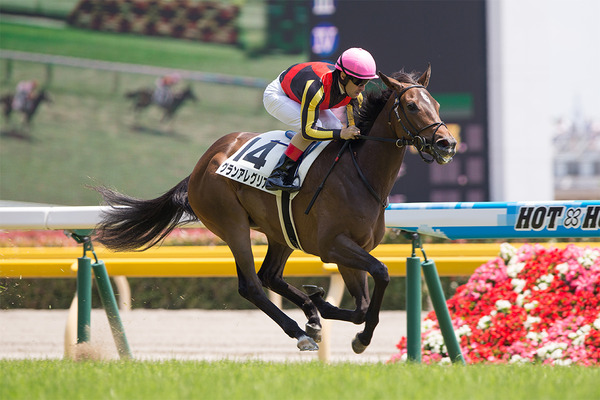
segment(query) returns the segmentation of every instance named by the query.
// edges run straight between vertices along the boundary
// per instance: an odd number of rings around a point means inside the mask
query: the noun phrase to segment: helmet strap
[[[342,79],[341,74],[343,72],[338,70],[337,73],[338,71],[339,82],[342,88],[344,94],[348,93],[347,92],[346,87],[348,83],[350,80],[350,78],[348,74],[344,72],[345,76],[346,77]]]

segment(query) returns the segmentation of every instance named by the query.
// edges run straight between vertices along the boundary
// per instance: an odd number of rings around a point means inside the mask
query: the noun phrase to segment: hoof
[[[352,341],[352,347],[353,351],[357,354],[361,354],[368,346],[369,345],[365,345],[360,341],[359,336],[359,335],[358,333]]]
[[[310,298],[311,297],[315,295],[319,295],[324,298],[325,293],[324,289],[315,285],[302,285],[303,289],[307,294]]]
[[[316,342],[311,338],[307,336],[301,336],[298,340],[297,346],[300,350],[301,351],[317,351],[319,348]]]
[[[317,324],[313,323],[308,323],[305,325],[307,334],[317,343],[319,343],[322,341],[321,326]]]

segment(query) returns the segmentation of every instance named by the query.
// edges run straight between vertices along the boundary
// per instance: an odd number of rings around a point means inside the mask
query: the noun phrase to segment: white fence
[[[514,202],[446,203],[391,203],[386,210],[386,226],[427,235],[449,239],[566,238],[600,237],[600,200],[585,201]],[[0,229],[11,230],[35,230],[42,229],[57,230],[80,229],[93,229],[99,221],[103,208],[99,206],[79,206],[67,207],[58,206],[54,207],[0,207]],[[194,227],[203,226],[195,222]]]

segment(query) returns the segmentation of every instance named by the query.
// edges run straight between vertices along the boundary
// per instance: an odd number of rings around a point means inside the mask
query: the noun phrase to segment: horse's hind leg
[[[249,231],[249,226],[244,227],[242,220],[237,220],[237,223],[222,225],[233,227],[222,237],[227,242],[235,258],[238,277],[238,290],[241,296],[250,301],[278,324],[289,337],[297,339],[297,345],[300,350],[318,350],[318,346],[314,340],[308,336],[306,332],[301,329],[295,321],[288,316],[272,302],[264,292],[262,283],[255,270],[254,259],[252,252]]]
[[[241,296],[247,299],[260,309],[278,324],[289,337],[298,339],[297,345],[300,350],[318,350],[318,346],[312,338],[298,326],[296,322],[290,318],[274,304],[269,300],[262,288],[262,285],[256,273],[252,274],[238,262],[236,260],[236,266],[238,274],[238,290]],[[252,269],[255,263],[252,260]]]
[[[358,323],[365,322],[364,330],[358,334],[352,343],[353,350],[357,353],[364,351],[371,341],[374,330],[379,321],[379,314],[385,290],[389,282],[389,274],[386,266],[348,238],[340,236],[333,249],[327,256],[327,262],[337,262],[347,287],[355,298],[357,309],[353,311],[339,309],[323,301],[318,300],[318,294],[313,294],[311,298],[321,313],[323,318],[329,318],[343,319]],[[374,285],[372,298],[369,302],[365,271],[373,277]]]
[[[306,324],[306,332],[317,342],[321,342],[321,325],[319,315],[317,309],[308,296],[303,292],[285,281],[282,276],[286,262],[293,250],[286,246],[276,243],[269,243],[268,251],[259,271],[258,276],[264,287],[270,289],[284,297],[302,309],[308,320]]]

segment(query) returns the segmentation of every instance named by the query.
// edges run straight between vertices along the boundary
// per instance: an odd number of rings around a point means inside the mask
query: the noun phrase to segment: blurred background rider
[[[153,95],[153,100],[158,106],[166,107],[170,105],[173,99],[173,95],[172,88],[180,81],[181,77],[178,73],[174,73],[172,74],[168,74],[158,78],[155,82],[155,89]]]
[[[296,133],[275,168],[266,182],[266,190],[294,192],[300,189],[294,182],[299,158],[314,140],[353,139],[361,133],[353,124],[347,125],[336,116],[332,109],[346,106],[347,115],[352,116],[353,108],[362,104],[362,94],[368,81],[377,77],[375,60],[369,52],[361,48],[350,48],[342,53],[335,64],[320,62],[309,62],[292,65],[267,86],[263,98],[264,106],[269,113],[288,126]]]
[[[20,81],[17,85],[13,99],[12,104],[12,109],[15,111],[24,111],[29,103],[35,96],[35,90],[37,87],[37,80],[27,80],[25,81]]]

